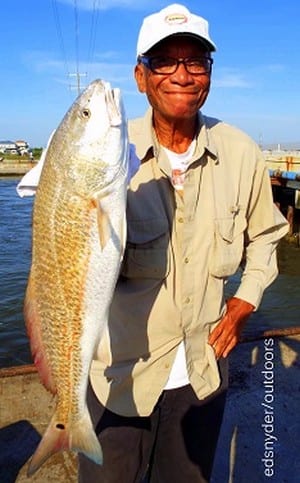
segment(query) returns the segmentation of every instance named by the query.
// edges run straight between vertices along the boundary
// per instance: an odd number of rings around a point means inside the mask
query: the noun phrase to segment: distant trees
[[[41,154],[43,150],[43,148],[41,147],[34,147],[36,148],[32,148],[31,151],[33,155],[33,158],[36,159],[40,159]]]

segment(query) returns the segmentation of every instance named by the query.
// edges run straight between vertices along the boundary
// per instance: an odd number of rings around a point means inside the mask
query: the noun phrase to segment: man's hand
[[[224,316],[218,325],[214,328],[209,337],[208,342],[214,349],[217,360],[218,359],[227,357],[233,348],[238,344],[242,330],[245,324],[255,307],[251,304],[234,296],[227,301],[227,309]]]

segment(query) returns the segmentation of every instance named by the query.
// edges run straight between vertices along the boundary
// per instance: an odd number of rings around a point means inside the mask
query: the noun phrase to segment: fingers
[[[212,343],[211,343],[209,339],[209,344],[213,347],[215,354],[216,358],[219,359],[222,357],[226,358],[233,349],[238,344],[239,340],[236,336],[233,337],[229,337],[227,338],[221,337]]]
[[[255,307],[251,304],[245,301],[235,297],[231,297],[226,304],[226,313],[217,326],[212,331],[208,339],[208,343],[213,347],[217,359],[223,357],[227,357],[234,347],[238,344],[242,330],[247,320]]]
[[[238,343],[241,330],[240,324],[235,321],[231,318],[230,314],[226,314],[223,318],[219,324],[211,333],[208,339],[208,343],[212,346],[215,352],[216,358],[219,359],[222,357],[227,357],[232,350]]]

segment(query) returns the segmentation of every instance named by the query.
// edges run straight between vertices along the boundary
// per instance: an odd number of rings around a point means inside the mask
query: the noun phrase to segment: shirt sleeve
[[[257,150],[258,162],[253,182],[252,193],[248,209],[248,225],[246,231],[245,265],[241,279],[241,282],[235,296],[252,304],[257,309],[261,301],[264,290],[274,281],[278,274],[277,259],[276,248],[281,238],[288,232],[289,226],[287,221],[276,206],[273,201],[270,179],[266,165],[258,149]]]

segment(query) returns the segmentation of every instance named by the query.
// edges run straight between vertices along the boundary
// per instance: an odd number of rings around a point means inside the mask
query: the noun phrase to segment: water
[[[31,217],[33,198],[20,199],[15,192],[18,178],[0,178],[0,295],[1,299],[0,312],[0,367],[6,367],[23,364],[32,363],[23,317],[23,301],[30,263],[31,249]],[[300,249],[284,243],[280,245],[279,256],[280,275],[265,294],[262,305],[249,321],[246,332],[253,334],[263,329],[294,326],[300,325],[299,321],[300,305]],[[227,294],[233,294],[240,278],[237,274],[228,285]]]
[[[0,367],[32,362],[26,335],[22,311],[24,294],[30,264],[31,246],[31,213],[33,200],[30,198],[22,199],[18,197],[15,191],[18,179],[14,178],[0,178],[0,298]]]

